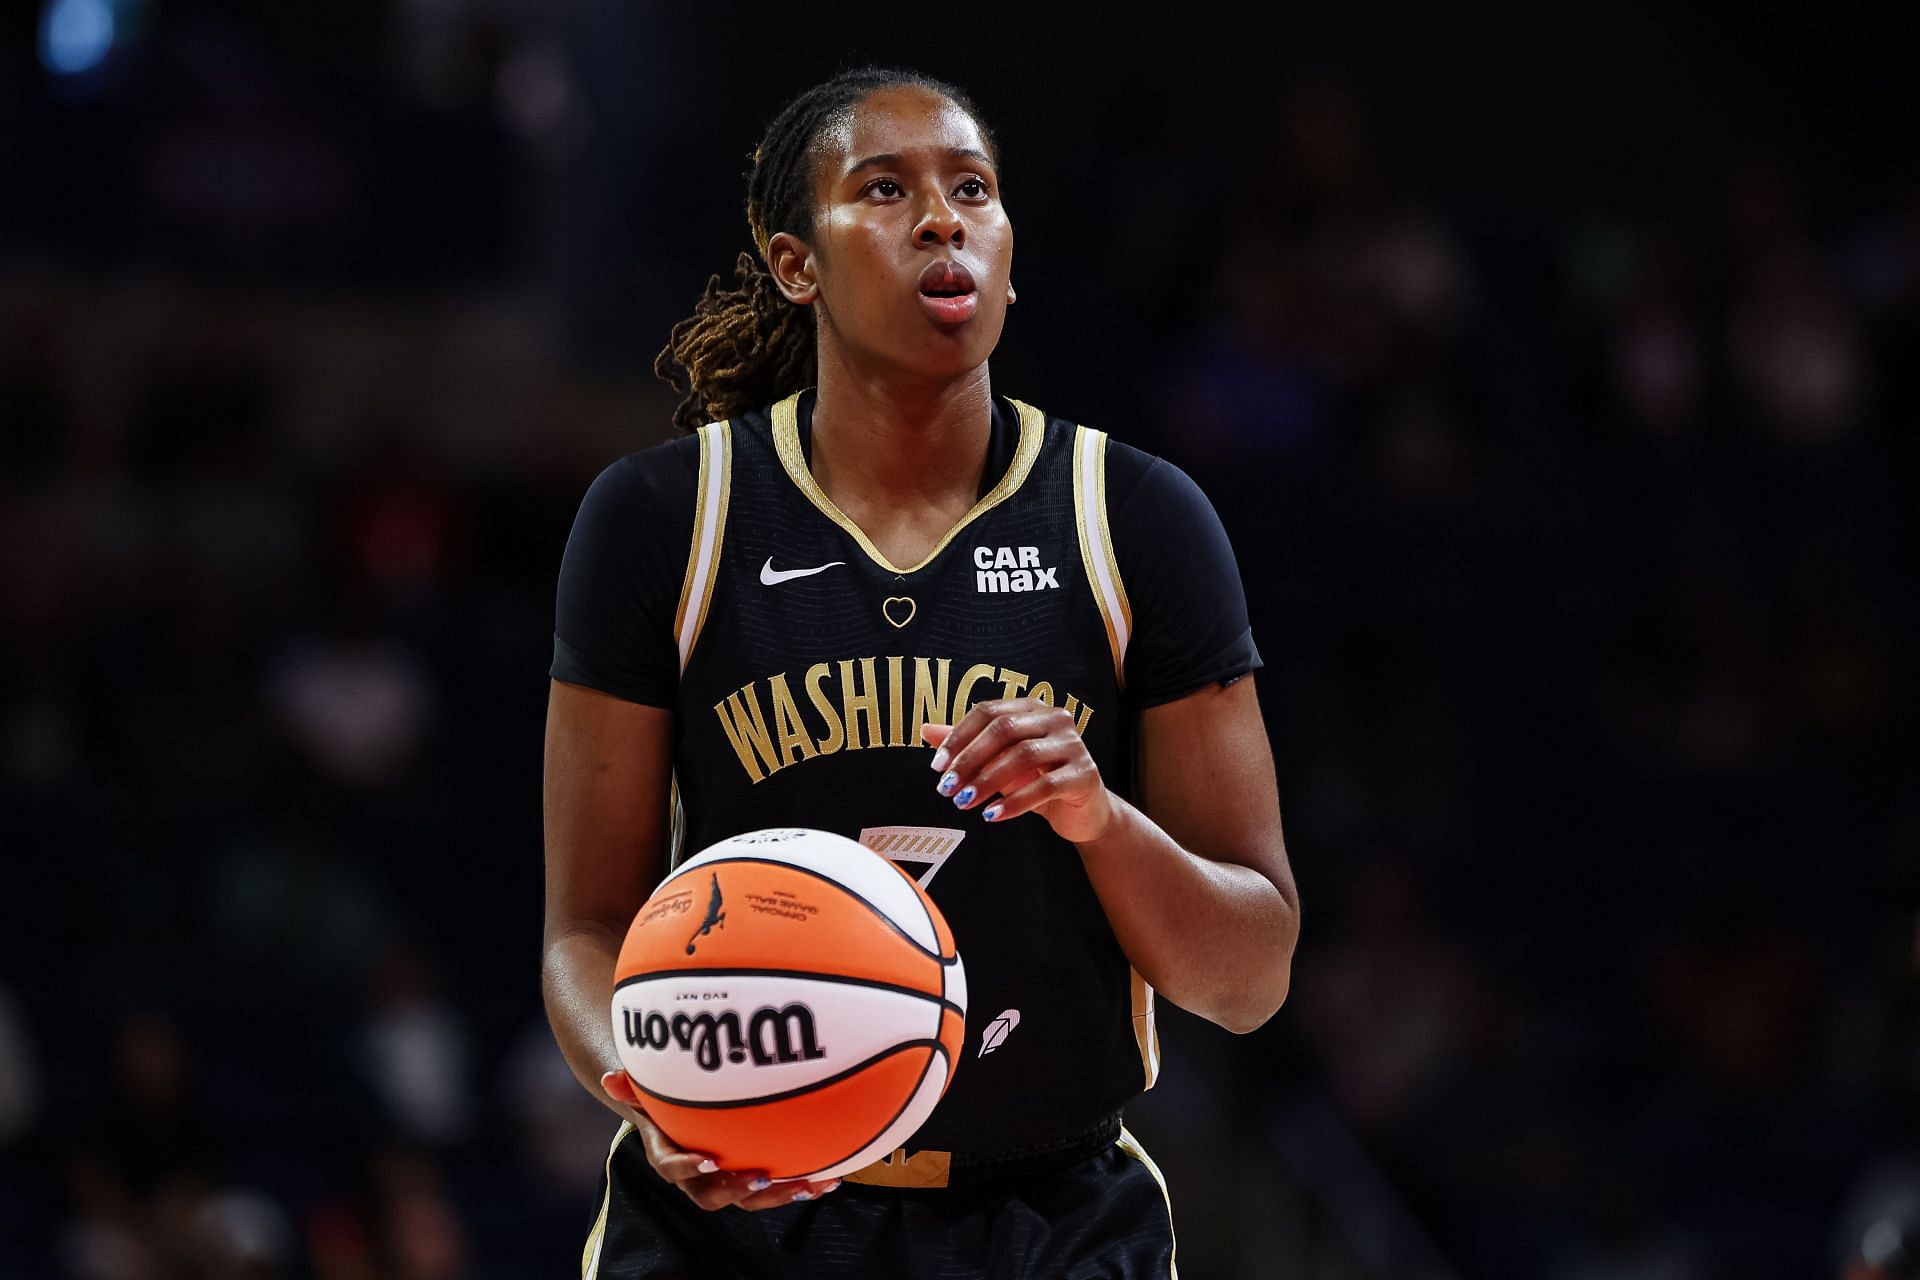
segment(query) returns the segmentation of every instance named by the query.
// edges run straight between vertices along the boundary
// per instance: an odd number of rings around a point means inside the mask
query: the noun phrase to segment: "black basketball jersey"
[[[1134,715],[1139,707],[1257,667],[1231,554],[1205,501],[1172,467],[1016,401],[997,401],[984,493],[920,564],[893,565],[815,484],[807,460],[812,393],[803,393],[636,458],[645,489],[627,493],[628,513],[587,536],[590,495],[567,551],[553,675],[675,709],[676,856],[757,827],[808,826],[842,833],[891,858],[919,880],[947,917],[968,971],[967,1037],[951,1088],[911,1145],[961,1153],[1031,1145],[1080,1132],[1152,1084],[1158,1067],[1151,989],[1129,968],[1074,848],[1036,814],[991,824],[938,794],[921,725],[959,722],[980,699],[1027,696],[1068,709],[1110,789],[1129,793]],[[1173,540],[1142,554],[1158,612],[1211,607],[1217,619],[1154,618],[1160,653],[1129,665],[1135,619],[1109,513],[1108,459],[1124,451],[1130,496],[1148,496],[1134,541]],[[668,630],[662,568],[628,563],[614,545],[678,517],[685,557]],[[1180,572],[1183,555],[1225,556],[1225,568]],[[1198,499],[1171,518],[1156,488]],[[569,607],[569,594],[596,590],[615,598]],[[1129,694],[1130,673],[1154,686]]]

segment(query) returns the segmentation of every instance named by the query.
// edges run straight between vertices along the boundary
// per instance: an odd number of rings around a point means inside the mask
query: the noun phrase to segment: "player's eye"
[[[904,194],[904,190],[898,181],[892,178],[882,177],[868,184],[866,190],[870,193],[886,198],[893,198]]]
[[[988,195],[988,189],[983,179],[976,177],[969,177],[963,181],[957,191],[962,198],[971,199],[982,199]]]

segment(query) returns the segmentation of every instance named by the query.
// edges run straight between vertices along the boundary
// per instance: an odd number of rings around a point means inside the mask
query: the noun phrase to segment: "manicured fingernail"
[[[936,750],[931,762],[931,768],[936,771],[944,770],[951,759],[947,748],[941,747]]]
[[[991,805],[984,810],[982,815],[985,821],[992,822],[997,820],[1002,810],[1000,805]]]
[[[953,799],[957,807],[964,807],[972,802],[976,794],[975,787],[969,786],[960,791]]]
[[[794,1202],[810,1201],[813,1197],[813,1193],[804,1189],[794,1193],[790,1200]]]
[[[957,774],[949,770],[939,781],[936,788],[940,794],[948,796],[952,795],[955,788],[958,784]]]
[[[749,1191],[759,1191],[767,1189],[771,1184],[771,1180],[765,1176],[754,1177],[748,1184]]]
[[[821,1189],[821,1194],[825,1194],[830,1193],[836,1190],[842,1185],[840,1180],[837,1179]]]
[[[704,1158],[697,1164],[697,1172],[704,1174],[709,1174],[717,1172],[719,1167],[713,1159],[709,1158]]]

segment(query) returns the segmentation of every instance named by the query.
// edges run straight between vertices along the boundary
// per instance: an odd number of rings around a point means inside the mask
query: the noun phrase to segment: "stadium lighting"
[[[42,63],[49,72],[62,75],[81,75],[99,66],[111,50],[115,36],[115,15],[108,0],[50,0],[43,14],[39,32],[39,50]]]

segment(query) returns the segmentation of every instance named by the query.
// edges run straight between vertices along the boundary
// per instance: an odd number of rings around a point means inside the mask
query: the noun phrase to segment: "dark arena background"
[[[1919,863],[1920,102],[1890,5],[896,6],[454,0],[22,0],[0,26],[0,1278],[450,1280],[573,1275],[613,1121],[568,1076],[539,1006],[540,756],[557,562],[581,493],[607,460],[666,437],[673,398],[648,372],[668,327],[743,247],[746,151],[788,95],[852,62],[906,63],[967,86],[1001,136],[1021,298],[994,362],[995,386],[1177,461],[1211,494],[1237,546],[1306,924],[1288,1005],[1245,1039],[1167,1010],[1163,1083],[1131,1115],[1171,1180],[1181,1275],[1296,1280],[1858,1280],[1920,1273]]]

